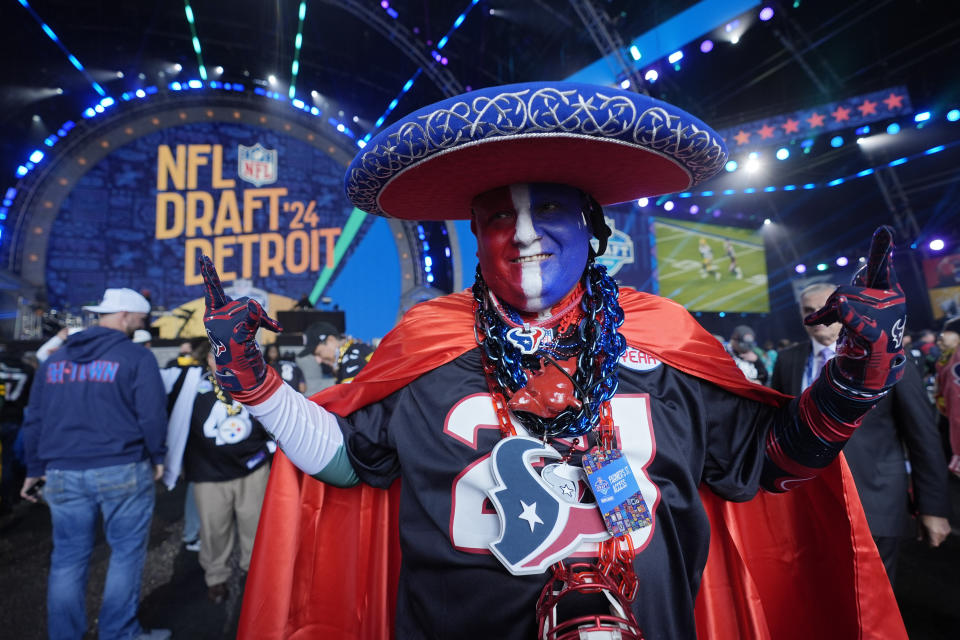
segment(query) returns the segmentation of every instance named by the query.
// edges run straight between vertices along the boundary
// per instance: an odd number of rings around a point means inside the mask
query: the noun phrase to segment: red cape
[[[699,491],[711,523],[710,552],[696,605],[698,638],[726,640],[745,638],[786,640],[816,637],[887,640],[907,638],[893,593],[872,539],[849,471],[842,457],[816,478],[783,495],[762,493],[746,504],[726,502],[704,487]],[[255,640],[321,638],[369,640],[393,638],[394,607],[400,562],[398,531],[399,481],[388,492],[364,485],[338,490],[306,476],[278,452],[263,506],[243,603],[238,638]],[[384,339],[372,359],[352,384],[329,387],[311,399],[341,416],[378,400],[474,347],[472,295],[465,292],[419,304]],[[714,383],[734,393],[769,404],[781,404],[790,398],[747,381],[719,344],[681,306],[659,297],[623,288],[619,299],[627,318],[621,330],[628,343],[682,371]]]

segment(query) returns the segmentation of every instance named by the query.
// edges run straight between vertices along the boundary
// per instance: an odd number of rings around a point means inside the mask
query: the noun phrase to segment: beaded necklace
[[[584,291],[580,304],[584,314],[572,341],[528,354],[523,353],[518,345],[507,337],[508,327],[492,298],[478,266],[473,292],[475,301],[475,335],[484,357],[484,370],[502,396],[510,396],[528,384],[526,370],[537,371],[543,364],[542,360],[577,354],[577,369],[571,380],[581,404],[580,409],[568,409],[551,419],[524,412],[516,412],[517,418],[529,432],[545,438],[579,437],[593,430],[599,423],[600,407],[612,398],[618,387],[617,362],[626,349],[626,341],[616,329],[623,324],[624,314],[617,301],[618,288],[614,280],[608,276],[604,267],[591,261],[587,267],[584,279]]]
[[[232,399],[227,397],[225,393],[218,383],[214,374],[208,372],[207,377],[212,384],[213,391],[218,400],[226,406],[226,411],[228,416],[233,416],[239,414],[242,410],[242,406],[236,403],[234,403]]]
[[[517,435],[507,407],[507,398],[526,386],[528,379],[526,371],[537,371],[540,367],[550,365],[560,367],[553,358],[577,356],[577,369],[570,379],[581,405],[578,410],[568,408],[552,419],[525,412],[513,412],[517,419],[529,432],[543,438],[572,438],[572,445],[562,462],[567,462],[583,437],[595,430],[597,446],[609,450],[618,447],[609,403],[618,388],[617,362],[626,349],[626,340],[617,331],[624,321],[624,313],[618,302],[618,287],[604,267],[590,260],[584,276],[584,290],[580,303],[583,314],[576,331],[541,347],[532,353],[525,353],[507,335],[509,329],[501,313],[515,326],[524,321],[519,313],[504,305],[498,305],[490,293],[478,266],[473,292],[475,301],[475,336],[481,351],[486,378],[503,438]],[[571,565],[561,560],[552,566],[553,577],[544,590],[538,603],[538,626],[543,622],[550,593],[560,585],[560,590],[590,590],[600,584],[617,593],[628,603],[637,596],[639,584],[633,565],[635,554],[631,538],[628,534],[620,538],[611,537],[601,543],[597,563],[578,563]],[[620,628],[622,638],[643,638],[628,605]]]

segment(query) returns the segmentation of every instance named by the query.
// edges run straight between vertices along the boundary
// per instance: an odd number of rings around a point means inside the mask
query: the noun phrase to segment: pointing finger
[[[207,313],[214,311],[227,304],[230,300],[225,294],[219,277],[213,264],[211,259],[205,255],[201,255],[199,259],[201,273],[204,280],[206,309]]]
[[[853,284],[870,288],[885,289],[891,288],[896,282],[892,264],[893,240],[893,231],[891,227],[885,225],[878,228],[873,235],[867,264],[855,276]]]

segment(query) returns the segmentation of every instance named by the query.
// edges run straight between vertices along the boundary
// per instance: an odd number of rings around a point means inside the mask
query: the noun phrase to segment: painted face
[[[473,215],[472,228],[478,240],[478,256],[481,270],[488,285],[498,298],[517,309],[529,312],[537,312],[547,310],[562,299],[579,281],[587,262],[591,232],[582,210],[580,192],[573,187],[557,184],[517,184],[488,191],[476,197],[472,203]]]

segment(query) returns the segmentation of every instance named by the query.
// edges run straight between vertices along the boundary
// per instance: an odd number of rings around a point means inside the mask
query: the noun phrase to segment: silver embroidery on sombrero
[[[481,96],[418,116],[416,120],[406,122],[361,155],[350,170],[347,187],[348,196],[358,208],[372,212],[378,211],[377,196],[387,181],[402,170],[427,157],[466,143],[490,138],[529,133],[560,133],[612,139],[639,145],[673,158],[682,164],[697,183],[713,175],[724,165],[727,155],[724,146],[714,133],[658,105],[638,112],[638,107],[627,95],[585,94],[578,89],[563,90],[544,88],[535,91],[528,89],[489,96]]]

